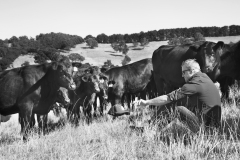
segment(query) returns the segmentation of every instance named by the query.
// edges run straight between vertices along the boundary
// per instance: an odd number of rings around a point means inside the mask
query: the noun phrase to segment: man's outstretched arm
[[[134,104],[138,105],[143,106],[151,105],[160,106],[170,103],[171,101],[167,95],[163,95],[152,99],[146,100],[141,99],[134,102]]]

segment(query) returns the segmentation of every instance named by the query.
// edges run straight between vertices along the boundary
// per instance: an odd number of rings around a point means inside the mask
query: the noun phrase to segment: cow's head
[[[63,57],[59,62],[53,62],[52,65],[52,69],[53,71],[51,76],[54,76],[54,79],[57,84],[59,84],[60,87],[63,87],[71,90],[75,90],[76,88],[76,86],[72,78],[73,70],[72,64],[68,58]]]
[[[57,93],[56,102],[63,104],[65,106],[70,104],[70,100],[68,96],[68,90],[66,88],[60,87]]]
[[[219,73],[220,63],[221,65],[220,55],[222,54],[222,50],[224,43],[221,41],[220,40],[217,44],[213,42],[206,42],[199,46],[191,46],[190,49],[196,52],[197,52],[197,56],[198,62],[201,68],[201,71],[205,73],[214,81],[215,81]]]

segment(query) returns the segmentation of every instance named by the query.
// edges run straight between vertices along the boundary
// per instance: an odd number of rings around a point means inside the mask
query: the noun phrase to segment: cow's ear
[[[78,69],[75,65],[73,68],[74,73],[75,72],[79,71],[78,70]]]
[[[99,78],[104,80],[104,81],[109,79],[105,76],[100,74],[100,77]]]
[[[52,64],[52,68],[53,70],[57,70],[58,67],[58,63],[57,62],[53,62]]]
[[[85,83],[86,82],[88,81],[88,77],[87,76],[83,76],[82,79]]]
[[[102,72],[106,72],[108,69],[105,67],[103,67],[99,70]]]
[[[113,85],[117,82],[113,81],[110,81],[109,80],[108,85]]]
[[[190,46],[189,49],[195,52],[198,52],[200,47],[199,46],[193,45],[194,46]]]
[[[214,51],[215,51],[220,48],[223,48],[224,44],[224,42],[222,41],[218,41],[218,43],[213,47]]]

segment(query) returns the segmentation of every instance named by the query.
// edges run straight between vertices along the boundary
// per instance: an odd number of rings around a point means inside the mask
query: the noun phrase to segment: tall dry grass
[[[223,105],[223,111],[222,126],[220,130],[210,134],[205,133],[202,131],[195,135],[189,135],[187,139],[180,136],[176,139],[169,133],[161,135],[156,126],[150,125],[147,122],[142,125],[144,128],[143,132],[129,127],[128,116],[124,116],[112,121],[111,116],[95,119],[91,125],[87,125],[82,121],[78,127],[73,126],[64,118],[59,120],[55,128],[48,134],[44,136],[40,135],[33,131],[28,142],[23,142],[19,133],[20,129],[19,124],[12,122],[7,125],[2,125],[0,129],[0,159],[83,159],[81,160],[90,159],[147,159],[239,159],[240,155],[240,146],[239,135],[240,131],[239,124],[239,109],[237,100],[230,103],[224,102]]]

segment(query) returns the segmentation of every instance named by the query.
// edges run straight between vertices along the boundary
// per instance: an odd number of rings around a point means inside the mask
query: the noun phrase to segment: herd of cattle
[[[31,65],[0,72],[0,114],[4,116],[19,113],[19,121],[21,125],[21,131],[25,140],[28,132],[35,124],[34,113],[38,118],[39,127],[46,128],[47,115],[57,101],[60,103],[68,110],[67,116],[77,124],[79,123],[80,113],[80,107],[81,105],[88,124],[92,119],[92,104],[96,111],[96,99],[99,98],[100,104],[100,115],[103,115],[106,102],[110,102],[112,106],[120,104],[123,105],[125,99],[130,109],[130,103],[135,96],[139,95],[145,99],[147,94],[149,98],[168,93],[180,87],[185,83],[181,73],[181,65],[184,60],[189,59],[195,59],[200,65],[201,71],[207,74],[214,82],[219,81],[223,95],[228,96],[228,85],[231,85],[234,81],[240,79],[240,41],[233,44],[225,44],[220,41],[218,43],[210,42],[200,42],[193,44],[178,46],[165,45],[161,46],[153,52],[152,58],[141,60],[125,66],[108,69],[101,68],[94,66],[89,66],[79,63],[71,63],[68,58],[63,58],[58,62],[54,62],[37,65]]]

